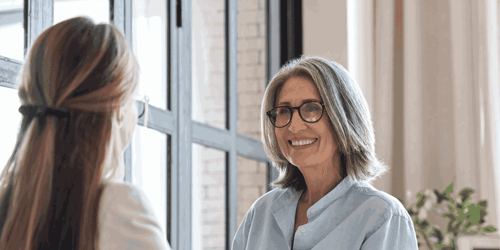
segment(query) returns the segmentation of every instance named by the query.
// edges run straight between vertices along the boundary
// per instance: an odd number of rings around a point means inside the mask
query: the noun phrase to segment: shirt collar
[[[271,211],[274,217],[285,237],[290,248],[295,220],[295,215],[298,202],[304,190],[300,190],[298,191],[292,188],[288,188],[271,203]],[[331,191],[323,197],[310,208],[308,210],[307,214],[308,218],[321,213],[325,209],[336,200],[345,195],[356,182],[349,177],[346,177]]]
[[[304,190],[296,191],[292,188],[287,188],[277,199],[272,202],[271,207],[271,211],[277,223],[285,238],[289,248],[291,247],[291,242],[295,221],[295,215],[298,201],[303,191]]]
[[[308,209],[307,214],[308,218],[310,218],[318,214],[319,214],[328,207],[336,200],[340,198],[346,194],[356,182],[355,180],[350,180],[352,179],[348,176],[343,179],[336,187],[324,196],[318,201]]]

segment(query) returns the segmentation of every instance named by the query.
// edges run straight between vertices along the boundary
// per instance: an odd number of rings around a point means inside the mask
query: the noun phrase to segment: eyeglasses
[[[144,116],[147,111],[149,104],[149,98],[146,94],[141,100],[139,98],[135,98],[136,105],[140,106],[142,107],[142,111],[139,113],[138,118],[140,118]],[[144,102],[144,104],[140,104],[141,101]]]
[[[282,106],[277,107],[267,112],[266,113],[269,118],[271,122],[275,127],[280,128],[284,127],[288,125],[292,119],[293,115],[293,110],[297,109],[302,120],[308,123],[314,123],[318,121],[322,118],[324,108],[324,104],[320,102],[316,101],[312,101],[310,102],[306,102],[298,107]]]

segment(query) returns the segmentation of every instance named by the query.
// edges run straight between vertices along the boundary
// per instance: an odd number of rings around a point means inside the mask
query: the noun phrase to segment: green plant
[[[405,205],[403,200],[400,200],[406,208],[413,221],[416,233],[419,247],[423,244],[427,245],[431,249],[452,250],[456,249],[456,239],[458,235],[482,235],[498,231],[492,225],[484,226],[484,218],[486,215],[487,200],[483,200],[476,203],[472,202],[472,195],[475,191],[470,188],[464,188],[456,195],[454,192],[454,177],[452,183],[446,187],[444,191],[432,190],[428,189],[422,190],[416,194],[416,202],[408,206]],[[447,222],[445,226],[440,226],[438,222],[439,218]],[[437,218],[428,218],[429,212],[438,215]]]

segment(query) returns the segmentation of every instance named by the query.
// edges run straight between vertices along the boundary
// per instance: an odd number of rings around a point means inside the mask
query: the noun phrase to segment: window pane
[[[0,0],[0,55],[18,60],[23,62],[24,48],[24,38],[23,15],[23,0]]]
[[[225,237],[226,231],[225,222],[226,215],[225,204],[226,190],[225,186],[226,164],[226,153],[224,152],[198,145],[193,143],[192,150],[192,209],[192,250],[211,249],[225,249]]]
[[[244,135],[260,140],[261,138],[260,114],[261,104],[265,89],[266,75],[265,77],[266,67],[266,37],[265,33],[266,27],[264,1],[252,0],[239,0],[238,3],[238,90],[239,97],[238,114],[238,132]]]
[[[261,162],[246,158],[242,157],[238,157],[238,163],[237,161],[238,171],[238,190],[237,209],[238,207],[237,216],[237,226],[238,228],[244,217],[251,206],[258,198],[266,193],[267,163]]]
[[[140,95],[148,95],[150,100],[150,104],[162,109],[166,109],[167,99],[167,28],[166,1],[162,0],[133,0],[133,7],[132,31],[133,37],[133,48],[141,69],[139,89]]]
[[[157,218],[164,233],[166,233],[167,199],[167,159],[166,148],[167,138],[166,134],[137,125],[132,141],[132,183],[141,188],[145,192],[153,207]]]
[[[225,102],[226,98],[225,87],[225,37],[224,33],[225,27],[224,15],[225,11],[224,0],[193,0],[192,5],[192,118],[197,121],[210,124],[210,125],[221,128],[226,128],[226,111]]]
[[[18,99],[17,89],[6,88],[4,87],[0,87],[0,107],[0,117],[4,118],[0,124],[1,137],[2,137],[0,145],[0,173],[6,165],[8,159],[13,152],[17,137],[18,131],[22,116],[18,111],[20,104],[19,97]]]
[[[109,15],[110,9],[109,4],[109,0],[54,0],[54,24],[58,23],[64,20],[79,16],[85,16],[89,17],[93,19],[95,23],[109,23]]]

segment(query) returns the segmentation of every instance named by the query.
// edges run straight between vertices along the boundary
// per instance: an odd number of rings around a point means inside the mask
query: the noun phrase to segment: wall
[[[225,110],[225,55],[224,28],[225,24],[224,15],[224,0],[194,0],[193,8],[193,119],[225,130],[226,115]],[[238,0],[238,80],[238,133],[260,140],[260,110],[262,98],[265,90],[266,45],[265,32],[266,28],[264,0]],[[224,152],[194,144],[193,150],[193,249],[230,249],[225,245],[226,211],[226,156]],[[267,164],[238,156],[238,195],[237,220],[238,226],[246,213],[255,200],[266,192]]]

